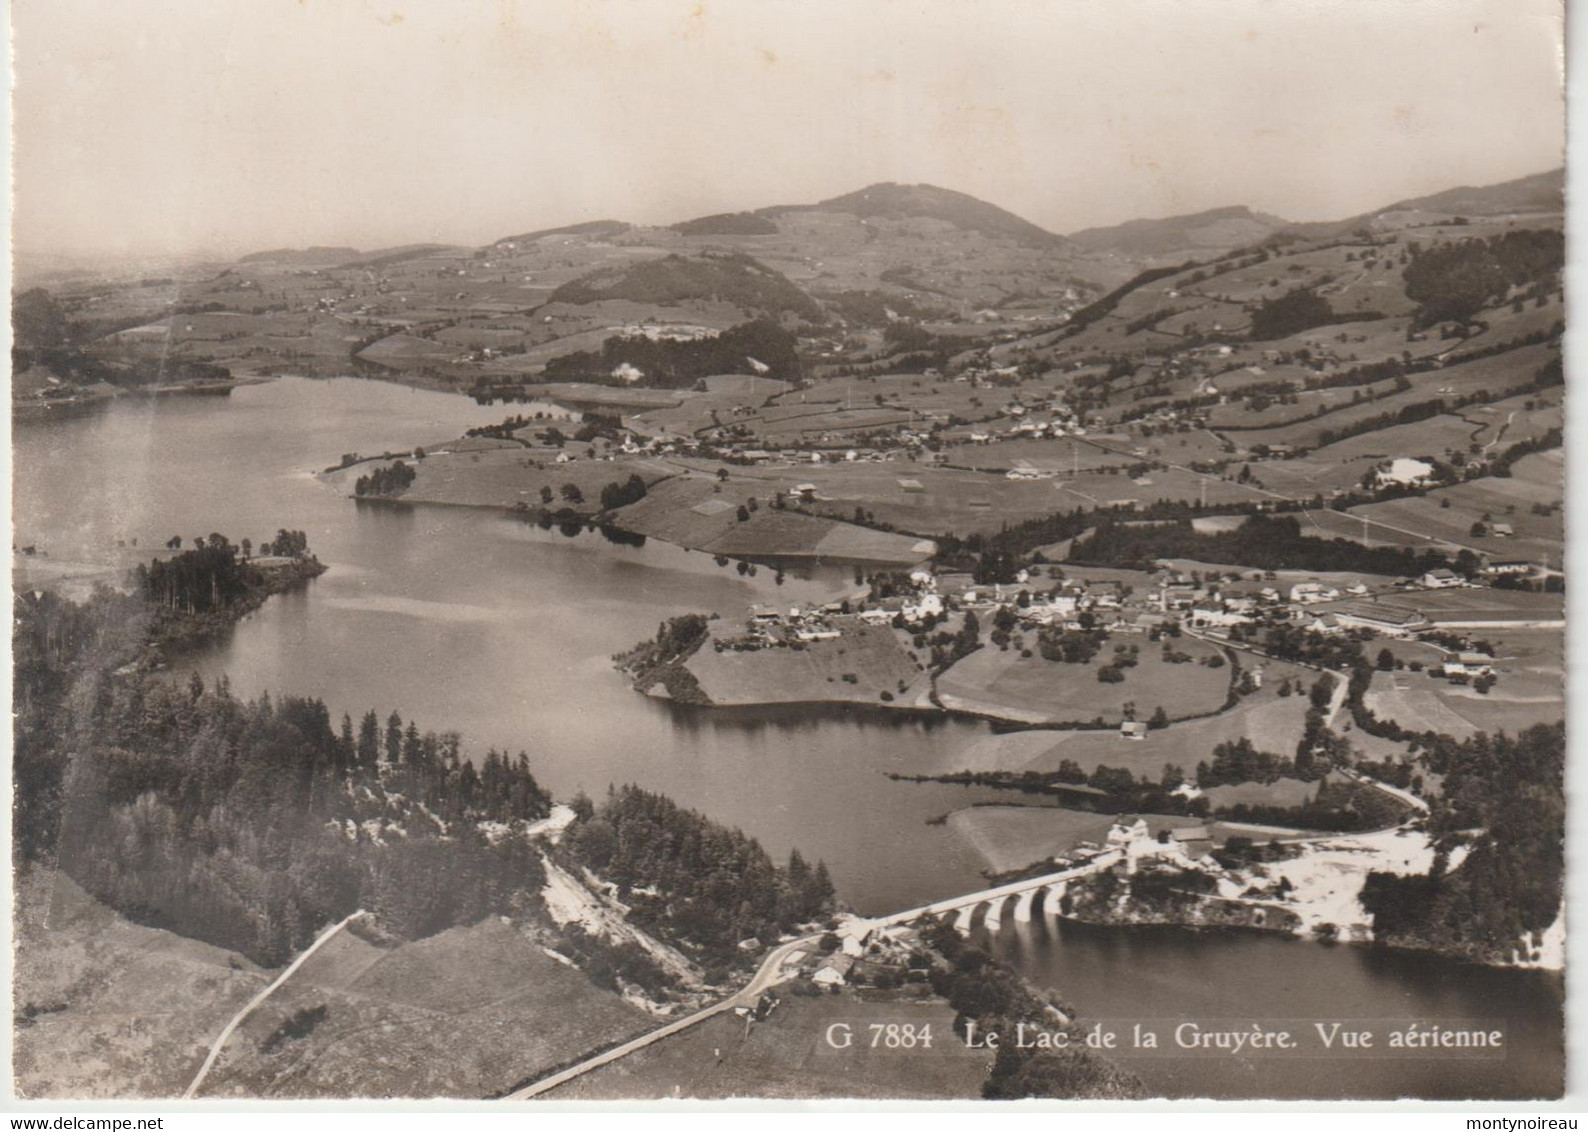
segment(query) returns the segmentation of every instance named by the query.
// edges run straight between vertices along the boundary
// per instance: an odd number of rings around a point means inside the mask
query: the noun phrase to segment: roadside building
[[[1526,560],[1492,560],[1481,567],[1481,573],[1487,576],[1518,576],[1533,573],[1534,565]]]
[[[1415,608],[1397,603],[1362,600],[1354,600],[1331,606],[1329,610],[1341,627],[1348,629],[1365,629],[1384,636],[1407,637],[1428,626],[1427,618]]]
[[[838,952],[827,957],[817,968],[812,977],[812,982],[824,986],[844,986],[848,976],[854,966],[855,961],[853,957]]]
[[[1458,655],[1458,662],[1467,674],[1476,676],[1481,675],[1494,675],[1493,658],[1483,654],[1470,652],[1463,652]]]

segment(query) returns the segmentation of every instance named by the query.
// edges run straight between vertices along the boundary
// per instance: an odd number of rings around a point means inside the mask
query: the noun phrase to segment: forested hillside
[[[783,380],[796,380],[802,372],[794,336],[776,323],[763,319],[737,325],[718,334],[691,340],[655,340],[639,335],[607,337],[599,351],[581,351],[551,360],[546,366],[545,379],[555,381],[587,381],[603,384],[619,384],[613,372],[626,364],[640,370],[643,386],[662,388],[689,388],[702,378],[724,373],[742,373],[752,369],[751,358],[765,366],[767,376]]]
[[[481,824],[523,822],[546,815],[550,800],[533,779],[526,758],[489,753],[478,769],[460,758],[458,736],[423,733],[393,712],[382,725],[370,711],[357,729],[347,716],[335,728],[323,702],[296,697],[242,701],[224,683],[175,685],[135,670],[113,675],[107,664],[139,644],[125,631],[132,601],[108,594],[83,607],[46,595],[19,599],[16,610],[16,825],[19,857],[51,860],[92,894],[136,921],[244,952],[266,965],[282,962],[328,923],[360,907],[378,911],[389,931],[414,939],[512,907],[543,883],[538,853],[519,838],[488,839]]]
[[[1542,933],[1559,915],[1565,874],[1564,723],[1534,725],[1516,736],[1481,734],[1462,744],[1440,737],[1427,755],[1430,769],[1446,776],[1443,795],[1435,803],[1429,826],[1441,837],[1439,853],[1427,874],[1401,877],[1388,873],[1371,873],[1362,895],[1362,904],[1374,917],[1374,936],[1382,941],[1463,954],[1482,961],[1506,961],[1527,933]],[[1458,869],[1446,871],[1451,849],[1470,842],[1470,851]],[[1479,827],[1475,836],[1462,832]]]
[[[700,946],[710,962],[731,961],[739,941],[755,938],[770,944],[783,932],[834,911],[834,889],[823,862],[812,868],[795,849],[785,867],[777,867],[759,843],[738,830],[725,828],[661,795],[630,785],[610,792],[598,807],[581,798],[575,805],[581,819],[568,831],[562,846],[573,861],[618,884],[625,899],[634,905],[636,923],[666,938],[688,940]]]

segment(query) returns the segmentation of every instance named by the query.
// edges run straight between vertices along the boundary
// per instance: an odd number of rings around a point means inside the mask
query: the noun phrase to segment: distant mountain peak
[[[993,237],[1009,238],[1030,245],[1050,245],[1062,242],[1062,238],[1015,214],[965,193],[928,184],[904,184],[893,182],[879,182],[853,192],[804,206],[779,206],[760,210],[761,215],[775,215],[803,211],[848,213],[864,219],[874,218],[897,219],[920,217],[948,222],[962,229]]]

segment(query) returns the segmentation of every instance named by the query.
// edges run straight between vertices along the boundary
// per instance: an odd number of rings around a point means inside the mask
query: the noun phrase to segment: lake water
[[[17,426],[14,436],[16,537],[57,559],[123,556],[214,531],[260,543],[282,527],[302,529],[329,572],[302,591],[274,598],[224,640],[181,661],[210,679],[225,672],[239,694],[294,692],[321,696],[335,714],[397,711],[428,729],[461,731],[470,749],[526,749],[539,778],[560,797],[632,781],[753,834],[778,858],[794,847],[826,860],[842,897],[862,913],[894,910],[981,887],[981,861],[950,829],[927,820],[992,793],[971,788],[891,782],[884,775],[959,770],[963,749],[987,734],[984,724],[865,710],[679,709],[635,694],[609,661],[672,615],[704,609],[737,616],[752,600],[827,601],[853,587],[849,568],[745,577],[705,556],[651,540],[642,547],[613,544],[597,532],[563,533],[476,510],[357,505],[313,475],[345,454],[434,445],[514,411],[452,396],[357,380],[287,380],[238,388],[231,397],[118,404],[92,417]],[[1316,1008],[1333,1017],[1385,1017],[1403,1009],[1482,1019],[1497,1010],[1516,1014],[1513,1064],[1268,1062],[1243,1068],[1157,1059],[1134,1066],[1159,1090],[1223,1095],[1453,1095],[1549,1080],[1560,1064],[1559,982],[1546,976],[1260,937],[1031,925],[1002,933],[994,947],[1094,1017],[1164,1016],[1245,1006],[1247,1019],[1294,1017]]]

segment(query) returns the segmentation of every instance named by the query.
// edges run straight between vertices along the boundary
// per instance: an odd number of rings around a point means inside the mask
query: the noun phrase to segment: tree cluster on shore
[[[354,493],[356,497],[394,497],[399,495],[412,484],[417,474],[414,468],[401,459],[388,466],[377,468],[365,475],[358,477],[355,482]]]
[[[944,961],[934,965],[930,978],[932,987],[956,1011],[954,1030],[962,1039],[972,1023],[980,1034],[1003,1034],[981,1092],[984,1099],[1062,1098],[1067,1099],[1133,1099],[1148,1095],[1140,1079],[1084,1046],[1081,1028],[1047,996],[1039,995],[1020,976],[978,948],[965,943],[948,923],[939,921],[923,931],[923,939]],[[1064,1048],[1021,1047],[1012,1040],[1020,1023],[1042,1032],[1069,1029],[1072,1039]]]

